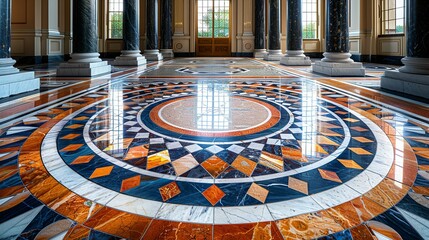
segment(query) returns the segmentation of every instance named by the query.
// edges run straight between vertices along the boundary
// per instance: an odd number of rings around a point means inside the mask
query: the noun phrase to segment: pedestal
[[[90,77],[98,75],[107,74],[111,74],[111,67],[107,61],[102,61],[99,57],[99,53],[75,53],[70,55],[72,59],[66,63],[62,63],[57,70],[57,76],[82,77]]]
[[[160,50],[145,50],[144,53],[145,58],[150,61],[158,61],[163,60],[163,55],[158,51]]]
[[[174,58],[174,53],[172,49],[161,49],[161,53],[164,59],[165,58]]]
[[[399,92],[421,97],[425,98],[429,98],[429,75],[413,74],[396,71],[386,71],[384,75],[381,78],[381,87],[387,89]]]
[[[311,66],[311,59],[303,54],[305,52],[302,50],[288,50],[285,56],[281,58],[280,62],[282,65],[293,66]]]
[[[139,66],[147,63],[146,58],[140,54],[140,50],[123,50],[121,55],[115,58],[113,65],[118,66]]]
[[[282,52],[281,50],[269,50],[264,56],[264,60],[269,61],[280,61],[282,57],[283,57]]]
[[[326,56],[322,60],[315,63],[312,67],[313,72],[322,74],[330,76],[361,76],[361,77],[365,76],[365,70],[362,63],[358,62],[354,62],[351,58],[351,53],[334,53],[326,52],[322,55]]]
[[[254,58],[264,58],[266,54],[268,54],[266,50],[267,49],[255,49],[254,52]]]
[[[19,69],[17,73],[8,74],[4,75],[0,75],[0,98],[8,97],[12,95],[18,94],[31,91],[36,90],[40,88],[40,79],[35,77],[33,72],[19,72]]]

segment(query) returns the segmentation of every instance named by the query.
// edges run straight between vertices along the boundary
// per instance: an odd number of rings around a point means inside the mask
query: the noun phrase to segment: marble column
[[[285,56],[281,60],[281,64],[285,65],[304,66],[308,66],[312,64],[310,58],[304,55],[303,47],[302,26],[302,5],[301,0],[288,0],[287,3],[287,51]]]
[[[384,75],[381,78],[381,87],[392,90],[426,98],[429,98],[429,23],[429,5],[427,0],[408,0],[406,6],[406,26],[407,52],[407,56],[401,60],[404,66],[399,69],[399,71],[386,71]]]
[[[146,3],[147,3],[146,10],[147,11],[146,15],[147,19],[146,24],[146,48],[144,52],[145,57],[149,60],[156,61],[162,60],[163,58],[162,54],[159,52],[158,45],[158,0],[147,0]]]
[[[123,0],[123,34],[124,50],[121,51],[121,56],[116,57],[113,65],[126,66],[138,66],[142,65],[146,63],[146,59],[140,54],[141,52],[139,46],[139,9],[139,0]]]
[[[111,67],[107,61],[103,61],[99,58],[100,54],[98,52],[97,15],[96,0],[73,0],[73,52],[71,55],[71,59],[66,63],[62,63],[57,70],[57,76],[68,76],[91,77],[96,75],[107,74],[111,73]]]
[[[281,47],[280,24],[280,0],[269,0],[269,10],[270,14],[269,19],[269,23],[268,46],[268,53],[264,55],[264,60],[273,61],[278,61],[281,59],[282,55]]]
[[[172,48],[172,16],[173,4],[172,0],[162,0],[162,12],[161,31],[161,52],[164,58],[165,57],[171,58],[175,56],[174,55]]]
[[[34,72],[21,72],[13,66],[17,62],[11,58],[11,0],[0,0],[0,71],[0,98],[6,97],[17,94],[30,91],[40,89],[40,80],[34,77]]]
[[[316,62],[313,66],[313,72],[320,73],[331,76],[364,76],[365,72],[362,63],[356,63],[350,58],[349,47],[349,0],[326,0],[327,19],[326,20],[326,51],[323,55],[324,57],[322,61]]]
[[[265,34],[265,0],[255,0],[255,26],[254,47],[255,45],[254,56],[256,58],[263,58],[266,53],[265,40],[266,35]]]

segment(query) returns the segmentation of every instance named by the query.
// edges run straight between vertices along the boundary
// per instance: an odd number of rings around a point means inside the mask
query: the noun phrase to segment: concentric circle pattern
[[[256,81],[205,79],[194,81],[157,81],[145,82],[130,78],[99,87],[36,113],[1,130],[0,135],[0,162],[3,172],[0,179],[13,187],[0,188],[0,196],[12,196],[0,203],[0,224],[18,220],[28,227],[24,219],[43,218],[44,225],[63,230],[70,240],[90,232],[130,239],[169,239],[176,236],[180,239],[218,239],[229,234],[235,239],[277,239],[316,238],[326,236],[354,236],[379,233],[405,236],[386,219],[400,219],[404,224],[418,218],[417,208],[424,214],[428,207],[427,192],[429,157],[428,153],[429,137],[427,123],[393,111],[376,103],[349,96],[342,92],[306,79],[292,78],[277,80]],[[419,236],[412,231],[406,236]]]

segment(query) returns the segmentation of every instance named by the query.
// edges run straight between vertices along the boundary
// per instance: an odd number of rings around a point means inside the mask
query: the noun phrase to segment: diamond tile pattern
[[[363,169],[362,167],[353,160],[349,160],[339,159],[337,160],[342,163],[346,168],[357,169]]]
[[[289,177],[288,182],[288,187],[294,190],[302,193],[308,195],[308,183],[299,179],[293,178],[294,177]]]
[[[108,166],[106,167],[102,167],[95,169],[93,173],[91,174],[90,179],[98,178],[100,177],[104,177],[110,175],[111,171],[112,171],[114,166]]]
[[[62,152],[68,152],[75,151],[82,147],[84,145],[82,144],[71,144],[61,150],[59,151]]]
[[[321,169],[318,169],[318,170],[320,174],[323,179],[332,181],[340,183],[342,183],[341,179],[338,176],[335,172]]]
[[[247,176],[250,177],[252,174],[257,165],[257,163],[249,159],[242,156],[238,156],[231,165],[233,167],[243,173]]]
[[[202,193],[205,198],[214,206],[226,195],[220,188],[215,185],[213,185],[207,189]]]
[[[218,157],[214,155],[208,159],[201,164],[201,165],[213,178],[217,178],[228,166],[228,164]]]
[[[164,202],[169,200],[174,197],[180,194],[181,192],[180,188],[179,187],[176,182],[172,182],[158,189]]]
[[[94,157],[94,155],[83,155],[78,157],[71,163],[72,165],[83,164],[89,163]]]
[[[136,187],[140,185],[141,179],[141,175],[136,175],[138,176],[131,177],[123,180],[122,182],[120,191],[123,192]]]
[[[282,172],[284,169],[284,163],[281,157],[264,151],[261,155],[258,163],[262,165],[272,169],[278,172]]]
[[[252,183],[252,184],[247,192],[248,195],[256,199],[262,203],[265,203],[265,201],[269,193],[270,192],[266,189],[255,183]]]
[[[149,156],[147,160],[147,169],[149,170],[154,168],[171,162],[170,157],[168,150],[165,150]]]
[[[172,162],[172,164],[177,175],[179,176],[198,166],[199,164],[191,154],[189,154],[185,156]]]

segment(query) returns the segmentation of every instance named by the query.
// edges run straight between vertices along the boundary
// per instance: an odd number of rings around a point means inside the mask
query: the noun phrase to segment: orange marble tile
[[[429,165],[419,165],[419,170],[425,171],[429,171]]]
[[[81,225],[76,225],[76,226],[70,229],[66,234],[64,238],[64,240],[71,240],[82,239],[86,239],[88,238],[90,233],[90,229]]]
[[[72,134],[69,134],[61,138],[61,139],[66,140],[71,140],[75,139],[75,138],[80,136],[82,134],[76,134],[70,133]]]
[[[18,166],[16,165],[8,165],[10,166],[1,167],[0,170],[0,182],[1,182],[11,177],[17,173],[18,173]]]
[[[213,225],[197,224],[182,222],[176,222],[160,220],[153,220],[150,226],[145,234],[142,239],[171,240],[179,240],[192,239],[199,240],[212,239],[213,233]]]
[[[370,130],[357,126],[353,127],[350,127],[350,129],[360,132],[365,132]]]
[[[400,164],[396,165],[396,164],[392,166],[388,173],[387,177],[391,179],[409,186],[412,186],[417,176],[418,171],[418,167],[415,162],[413,162],[409,160],[405,160],[400,163]],[[395,162],[396,163],[397,159]]]
[[[279,230],[274,222],[259,222],[261,223],[242,224],[220,225],[215,225],[214,229],[213,240],[239,240],[243,239],[268,240],[284,240]]]
[[[179,176],[198,166],[199,164],[192,155],[193,154],[189,154],[185,156],[172,162],[176,175]]]
[[[419,186],[413,186],[413,191],[416,193],[421,194],[427,196],[429,196],[429,187]]]
[[[24,191],[25,189],[23,185],[18,185],[16,186],[9,187],[1,189],[0,190],[0,198],[2,198],[12,196],[20,193]]]
[[[346,168],[357,169],[362,170],[363,168],[353,160],[338,159],[338,161],[342,163]]]
[[[402,240],[403,239],[400,234],[395,231],[394,229],[387,225],[383,223],[375,221],[370,221],[367,224],[367,226],[372,232],[376,232],[384,236],[385,239],[400,240]]]
[[[265,203],[265,201],[269,193],[269,191],[261,186],[255,183],[252,183],[252,184],[246,193],[250,196],[254,198],[262,203]]]
[[[27,186],[29,185],[36,184],[42,181],[50,176],[46,169],[41,161],[41,159],[40,152],[26,152],[22,153],[21,151],[21,153],[18,157],[19,164],[20,166],[19,171],[22,182]]]
[[[344,118],[346,119],[342,119],[345,121],[355,123],[355,122],[359,122],[359,120],[351,118]]]
[[[90,217],[103,207],[102,205],[96,203],[86,199],[70,191],[68,191],[57,199],[49,204],[49,207],[54,210],[60,214],[69,218],[79,223],[83,223]]]
[[[84,223],[85,226],[113,235],[119,236],[123,238],[130,239],[140,239],[145,232],[151,221],[151,219],[145,217],[124,212],[110,208],[105,207],[101,209]]]
[[[294,177],[289,177],[288,182],[288,187],[294,190],[302,193],[308,195],[308,183],[299,179],[293,178]]]
[[[81,164],[85,164],[90,162],[94,157],[94,155],[82,155],[84,156],[80,156],[75,159],[71,164],[72,165]]]
[[[354,227],[359,225],[362,223],[372,219],[382,213],[386,211],[387,209],[365,197],[361,196],[361,197],[354,199],[353,200],[334,207],[326,210],[336,222],[340,224],[345,229]]]
[[[316,138],[316,142],[319,144],[329,145],[334,146],[338,146],[340,145],[336,143],[327,137],[325,136],[318,135]]]
[[[409,191],[410,187],[398,182],[386,178],[378,185],[362,196],[364,196],[379,204],[386,208],[390,208],[399,202]]]
[[[85,116],[80,116],[82,117],[77,117],[72,120],[83,121],[89,119],[89,118]]]
[[[159,189],[160,194],[164,202],[169,200],[169,199],[173,198],[181,193],[181,191],[179,187],[176,182],[172,182],[160,188]]]
[[[321,127],[323,128],[320,128],[318,129],[320,133],[326,136],[336,137],[340,137],[343,136],[343,135],[327,128]]]
[[[247,176],[250,177],[252,174],[257,165],[258,164],[253,161],[240,155],[234,160],[234,162],[230,165],[233,167],[243,173]]]
[[[217,204],[225,195],[225,193],[219,188],[215,185],[213,185],[207,189],[202,193],[203,195],[213,206]]]
[[[308,162],[308,160],[304,154],[303,156],[302,150],[288,147],[284,146],[281,147],[282,151],[282,154],[283,158],[290,160],[292,160],[302,162]]]
[[[3,212],[16,206],[26,200],[31,195],[29,191],[25,191],[15,195],[14,197],[10,199],[6,202],[0,205],[0,212]]]
[[[353,137],[353,139],[362,143],[368,143],[375,142],[371,140],[364,137]]]
[[[351,234],[353,238],[353,240],[377,240],[378,238],[373,235],[366,225],[363,224],[351,229],[350,230]]]
[[[373,154],[362,148],[349,148],[350,150],[359,155],[373,155]]]
[[[284,170],[284,163],[282,157],[268,152],[263,151],[259,159],[259,161],[258,163],[262,165],[272,169],[278,172],[283,172]]]
[[[65,128],[71,129],[75,129],[83,127],[83,125],[79,124],[75,124],[68,126]]]
[[[221,159],[215,155],[214,155],[202,163],[201,164],[202,167],[214,178],[218,177],[224,170],[228,168],[228,163],[225,162]]]
[[[282,220],[277,221],[278,228],[279,228],[285,240],[286,239],[311,239],[320,237],[324,236],[344,230],[344,228],[340,225],[325,211],[320,211],[314,213],[306,214]]]
[[[142,158],[147,156],[149,151],[149,146],[147,143],[146,145],[138,146],[130,148],[127,153],[124,159],[125,161],[138,158]]]
[[[91,174],[90,179],[101,177],[102,177],[110,175],[111,171],[112,171],[114,166],[105,166],[107,167],[103,167],[95,169],[93,173]]]
[[[66,147],[60,150],[60,152],[76,151],[77,150],[83,146],[83,144],[71,144]]]
[[[332,181],[340,183],[342,183],[341,179],[338,176],[335,172],[321,169],[318,169],[318,170],[320,174],[323,179]]]
[[[171,162],[170,157],[168,150],[164,150],[166,151],[159,152],[155,154],[151,155],[147,158],[147,170],[153,169],[154,168]]]
[[[3,137],[5,138],[0,138],[0,147],[5,146],[9,144],[15,143],[21,141],[25,139],[27,139],[27,137]]]
[[[138,176],[131,177],[123,180],[121,184],[121,187],[120,192],[123,192],[136,187],[140,185],[141,181],[141,175],[136,175]]]

